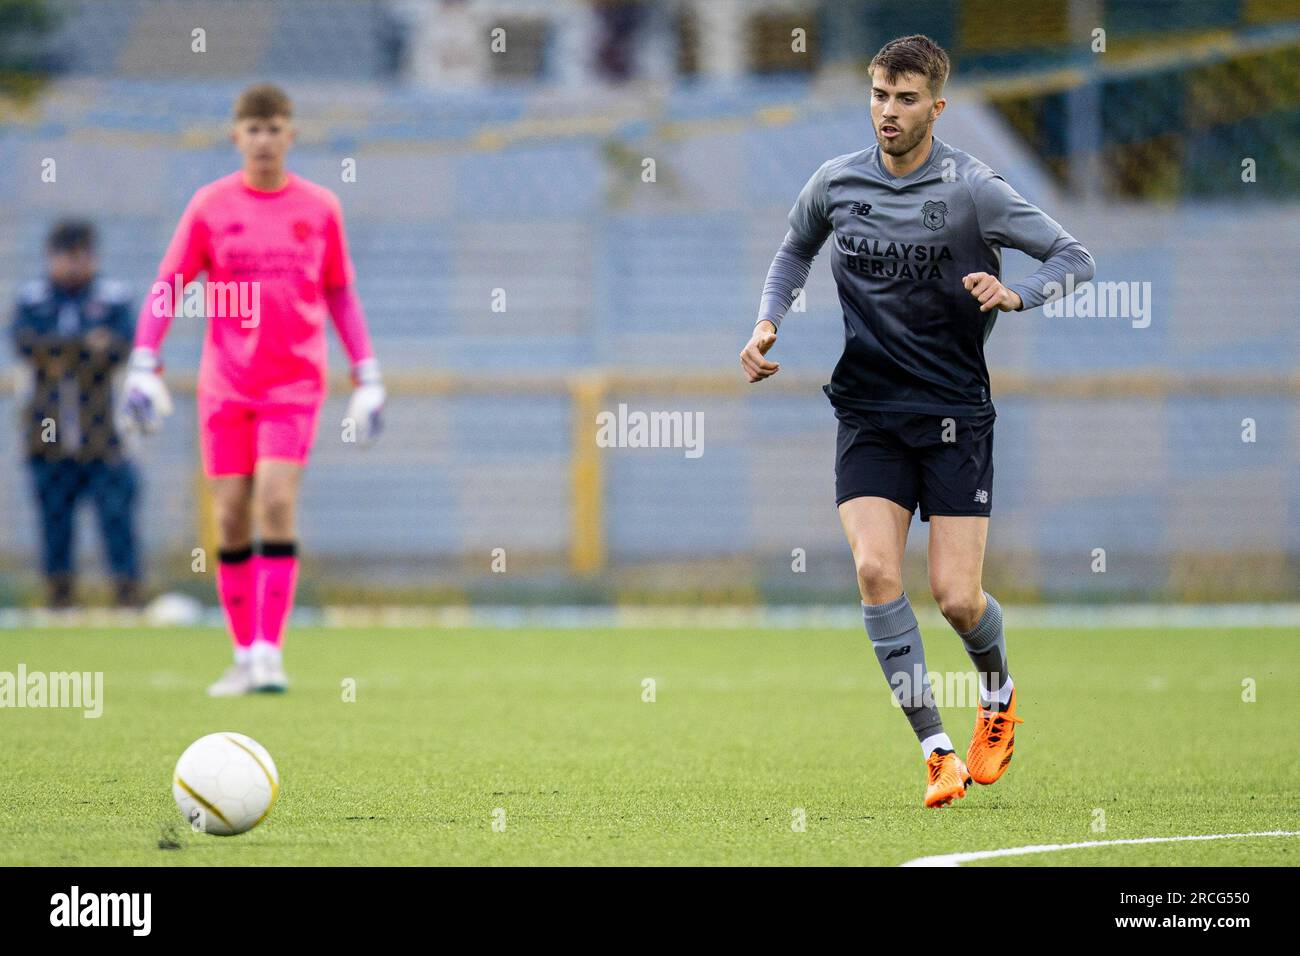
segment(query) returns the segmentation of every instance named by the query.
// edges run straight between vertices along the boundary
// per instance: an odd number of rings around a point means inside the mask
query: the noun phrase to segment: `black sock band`
[[[253,555],[253,548],[251,544],[242,548],[230,549],[220,549],[218,552],[218,558],[221,563],[226,564],[236,564],[245,562],[251,559]]]
[[[261,541],[258,547],[258,552],[262,557],[283,558],[297,556],[297,540],[288,541]]]

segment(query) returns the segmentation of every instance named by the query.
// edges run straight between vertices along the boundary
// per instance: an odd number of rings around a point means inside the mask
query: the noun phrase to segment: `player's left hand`
[[[354,423],[356,437],[359,444],[366,445],[378,437],[383,428],[382,414],[386,398],[386,391],[380,379],[378,361],[372,357],[357,363],[352,374],[355,387],[347,408],[346,417]]]
[[[1004,286],[997,277],[985,272],[974,272],[963,277],[963,285],[980,303],[980,312],[986,312],[993,308],[1005,311],[1015,311],[1021,307],[1022,302],[1018,294]]]

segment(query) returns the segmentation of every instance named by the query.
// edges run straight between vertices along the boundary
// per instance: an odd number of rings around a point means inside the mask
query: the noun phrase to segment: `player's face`
[[[871,91],[871,116],[878,142],[883,152],[896,156],[905,155],[927,140],[933,123],[947,102],[942,99],[934,99],[926,78],[918,74],[901,74],[890,81],[882,70],[876,70]]]
[[[283,168],[287,152],[294,139],[294,131],[291,120],[283,115],[266,118],[245,118],[237,121],[232,134],[232,139],[243,158],[245,169],[260,173],[276,173]]]
[[[49,274],[54,283],[63,288],[75,289],[84,286],[93,279],[97,268],[97,260],[95,255],[90,249],[82,249],[49,253],[48,260]]]

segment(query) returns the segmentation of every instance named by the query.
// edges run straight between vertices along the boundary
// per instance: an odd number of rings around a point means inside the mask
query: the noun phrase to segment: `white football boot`
[[[260,642],[254,645],[252,657],[251,676],[252,691],[260,693],[282,693],[288,690],[288,681],[283,667],[282,654],[278,648]]]
[[[253,691],[252,666],[249,662],[237,663],[230,666],[221,677],[207,689],[207,694],[212,697],[228,697],[244,695]]]

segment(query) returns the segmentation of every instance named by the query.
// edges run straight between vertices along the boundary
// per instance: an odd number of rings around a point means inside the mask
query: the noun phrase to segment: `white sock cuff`
[[[927,759],[935,749],[943,749],[956,752],[949,737],[946,733],[942,732],[928,736],[921,742],[921,746],[923,753],[923,757]]]

